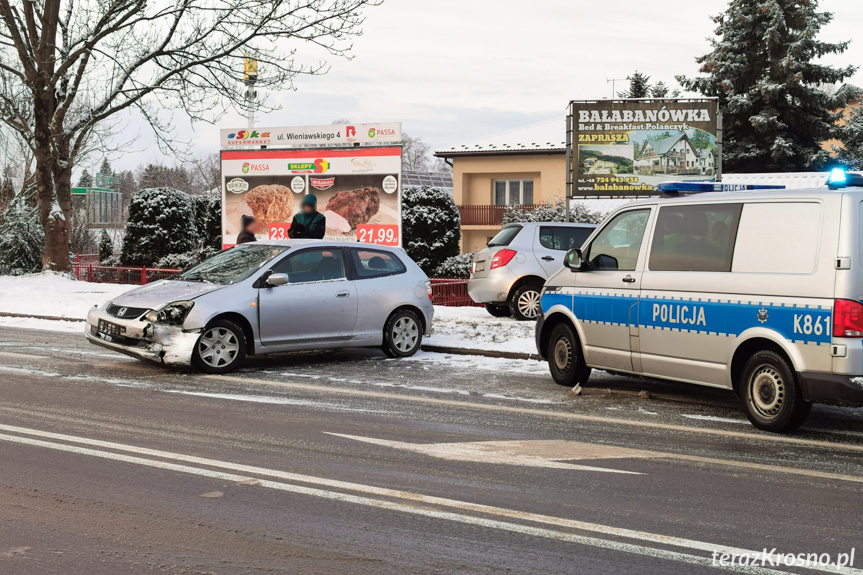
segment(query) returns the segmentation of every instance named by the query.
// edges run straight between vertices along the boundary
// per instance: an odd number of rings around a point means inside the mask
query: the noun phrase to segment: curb
[[[4,312],[0,312],[0,317],[23,318],[39,319],[44,320],[75,322],[83,322],[86,320],[79,318],[75,318],[56,316],[47,316],[18,313]]]
[[[444,353],[456,355],[471,355],[487,357],[520,360],[543,360],[537,353],[524,353],[460,348],[430,345],[422,345],[422,350],[437,353]]]

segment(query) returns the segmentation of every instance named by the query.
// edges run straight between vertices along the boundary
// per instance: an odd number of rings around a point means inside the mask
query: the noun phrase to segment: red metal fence
[[[168,278],[180,272],[180,269],[124,267],[102,266],[95,264],[74,263],[73,272],[78,280],[99,283],[130,284],[143,285],[150,282]],[[435,305],[455,307],[464,306],[481,306],[471,300],[467,292],[467,278],[431,278],[432,290],[432,300]]]
[[[501,226],[503,221],[503,215],[507,208],[505,205],[459,205],[458,208],[460,215],[462,225],[478,225]],[[519,207],[526,211],[534,211],[543,204],[519,205]]]

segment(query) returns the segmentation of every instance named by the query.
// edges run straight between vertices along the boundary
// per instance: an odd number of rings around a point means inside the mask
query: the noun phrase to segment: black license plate
[[[103,334],[110,335],[124,335],[126,330],[125,327],[99,318],[98,325],[98,331]]]

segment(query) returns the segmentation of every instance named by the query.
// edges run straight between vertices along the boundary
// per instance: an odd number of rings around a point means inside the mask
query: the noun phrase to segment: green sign
[[[83,187],[73,187],[70,192],[74,195],[86,195],[87,191],[87,188]]]

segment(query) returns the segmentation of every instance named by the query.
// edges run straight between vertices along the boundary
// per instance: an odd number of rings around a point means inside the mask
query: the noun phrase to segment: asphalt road
[[[221,574],[626,573],[837,572],[836,567],[803,568],[774,565],[780,553],[828,553],[833,562],[855,549],[854,570],[837,571],[863,574],[863,410],[816,407],[807,427],[792,436],[768,435],[749,426],[727,393],[597,375],[580,396],[553,384],[543,363],[425,354],[410,360],[389,360],[375,352],[297,354],[255,359],[234,376],[205,376],[189,370],[167,370],[93,347],[75,334],[0,328],[0,574],[216,573]],[[774,550],[755,567],[713,565],[724,553],[760,552]]]

